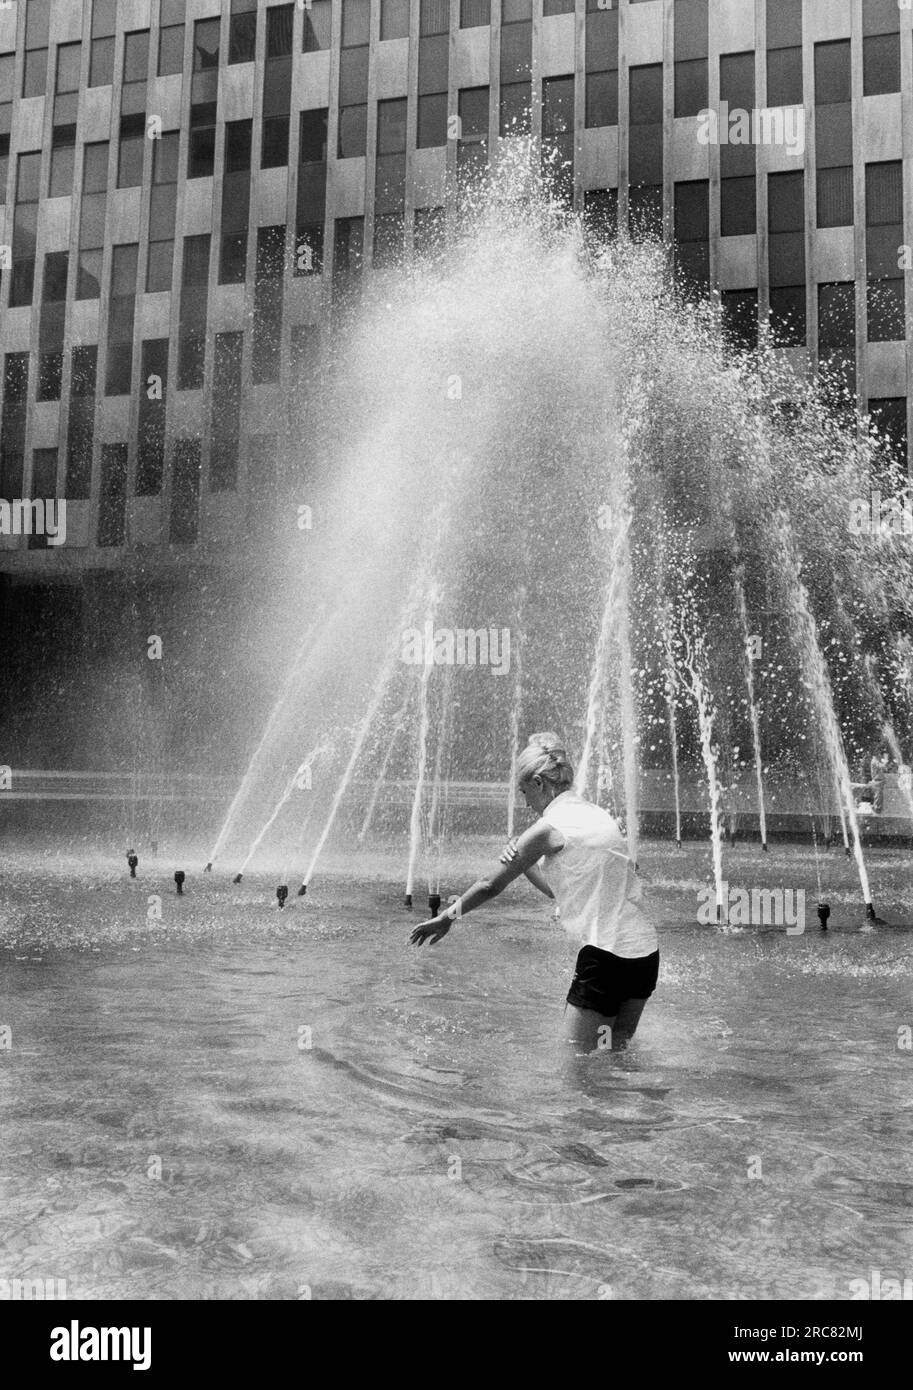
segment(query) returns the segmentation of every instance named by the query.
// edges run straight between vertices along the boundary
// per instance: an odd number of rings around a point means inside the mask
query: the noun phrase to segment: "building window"
[[[154,495],[161,491],[165,454],[165,425],[167,406],[168,355],[169,343],[167,339],[145,340],[142,345],[141,374],[137,439],[136,494],[142,496]]]
[[[815,101],[818,106],[850,102],[852,95],[851,68],[851,45],[849,40],[840,40],[833,42],[815,44]]]
[[[80,42],[58,45],[57,52],[56,91],[58,95],[77,92],[79,88],[82,46]]]
[[[502,137],[529,134],[531,127],[531,82],[502,83],[500,89],[499,116],[499,133]],[[442,107],[438,114],[441,125],[446,131],[446,94],[444,94]],[[422,101],[436,101],[437,97],[419,98],[419,118],[421,123],[422,111]],[[443,137],[437,141],[429,140],[428,144],[435,143],[444,143]]]
[[[490,24],[490,0],[461,0],[460,7],[460,28],[477,27]]]
[[[102,454],[97,541],[98,547],[111,547],[124,545],[125,539],[126,494],[128,465],[128,448],[127,443],[103,444]]]
[[[199,503],[201,480],[201,447],[199,439],[177,439],[173,451],[170,525],[169,539],[172,544],[192,544],[198,539],[199,523]]]
[[[194,27],[193,72],[205,71],[218,68],[219,62],[220,28],[221,22],[218,18],[197,20]]]
[[[323,268],[324,226],[323,222],[301,223],[296,230],[296,241],[294,275],[299,276],[321,273]]]
[[[404,215],[400,213],[375,215],[373,255],[372,260],[374,268],[381,269],[397,265],[401,262],[403,254],[404,224]]]
[[[251,375],[253,385],[278,381],[280,369],[280,349],[282,330],[282,305],[286,247],[286,227],[282,225],[259,227],[257,233]]]
[[[159,35],[159,47],[157,71],[158,76],[176,75],[183,72],[184,41],[185,29],[184,23],[161,27]]]
[[[585,190],[583,197],[584,203],[583,213],[584,227],[588,237],[592,238],[599,244],[616,239],[618,223],[618,189],[614,188]]]
[[[370,0],[342,0],[342,22],[341,41],[343,47],[357,47],[369,44],[370,34]]]
[[[897,398],[869,399],[868,408],[872,426],[889,461],[906,473],[908,449],[907,404],[906,397]],[[894,486],[894,479],[887,485]]]
[[[149,30],[126,33],[124,39],[123,74],[123,83],[147,80],[148,71],[149,39]]]
[[[290,56],[292,52],[293,8],[291,3],[272,7],[267,9],[266,59]]]
[[[246,276],[246,266],[248,235],[246,231],[222,233],[220,248],[219,283],[244,283]]]
[[[586,72],[585,77],[585,122],[587,129],[618,124],[618,70],[614,69],[602,72]]]
[[[628,212],[629,234],[633,241],[642,241],[661,237],[663,230],[663,185],[641,184],[630,188]]]
[[[312,0],[311,6],[303,11],[303,25],[302,46],[303,52],[314,52],[329,49],[331,41],[332,25],[331,0]]]
[[[249,171],[251,167],[252,123],[250,119],[225,122],[225,168],[228,173]]]
[[[49,197],[71,196],[73,192],[73,184],[75,157],[76,125],[54,127],[52,134],[52,141],[48,193]]]
[[[68,499],[81,499],[90,497],[94,439],[94,421],[97,368],[97,345],[74,346],[71,358],[70,393],[67,444],[65,494]]]
[[[903,220],[903,176],[902,165],[900,160],[866,164],[866,223],[867,227],[896,225],[902,228]]]
[[[380,39],[385,40],[407,38],[409,33],[409,17],[410,9],[409,0],[381,0]]]
[[[90,62],[89,87],[113,84],[115,48],[115,39],[112,37],[92,38],[90,52]]]
[[[630,90],[630,120],[632,125],[645,124],[661,124],[663,116],[663,74],[662,63],[631,67],[629,72]]]
[[[50,11],[50,0],[30,0],[25,9],[25,44],[26,48],[22,96],[26,98],[45,95],[47,77]]]
[[[803,104],[803,68],[802,47],[796,47],[772,49],[767,52],[767,65],[768,107],[773,108]]]
[[[805,222],[804,172],[799,171],[768,175],[769,231],[774,233],[803,231]]]
[[[756,214],[757,191],[756,178],[752,176],[722,178],[720,184],[721,236],[754,235],[757,229]]]
[[[900,34],[897,32],[864,37],[863,42],[864,95],[869,96],[897,92],[901,91],[901,57]]]
[[[677,271],[685,277],[686,285],[705,287],[709,281],[709,182],[705,180],[679,182],[675,184],[674,225],[674,236],[676,244],[675,261]]]
[[[365,156],[366,146],[367,104],[361,104],[339,108],[338,158],[344,158]],[[444,102],[446,110],[446,94],[444,94]]]
[[[851,282],[819,283],[819,356],[823,367],[830,363],[852,362],[855,373],[856,331],[856,303],[855,284]]]
[[[676,118],[696,116],[708,106],[708,61],[706,57],[675,62],[674,67],[675,92],[674,97],[674,113]]]
[[[263,118],[262,128],[261,168],[284,167],[288,162],[289,134],[290,120],[288,116],[272,116]]]
[[[241,375],[243,336],[241,332],[216,333],[214,345],[211,429],[210,487],[213,491],[232,490],[236,487],[241,413],[242,381]]]
[[[187,178],[212,177],[214,170],[214,165],[216,130],[216,102],[191,105],[189,146]]]
[[[45,352],[39,355],[39,367],[36,394],[36,401],[55,401],[60,400],[63,352]]]
[[[257,0],[232,0],[232,9],[229,30],[229,64],[251,61],[255,59],[257,19]]]
[[[49,501],[57,497],[58,450],[54,447],[34,449],[32,459],[32,476],[30,490],[31,497],[35,499],[39,498]],[[48,537],[45,531],[29,534],[28,549],[46,549],[48,545]],[[59,398],[59,388],[55,399]]]
[[[136,115],[122,116],[120,122],[120,136],[118,156],[117,188],[140,186],[142,182],[145,141],[145,115],[141,113]]]
[[[867,286],[867,335],[870,342],[904,341],[906,336],[905,285],[903,276],[892,279],[870,279]]]
[[[852,165],[831,168],[819,169],[817,173],[817,224],[819,228],[825,228],[854,225],[853,169]]]
[[[738,351],[754,351],[758,344],[758,289],[739,290],[723,291],[721,295],[721,318],[724,337],[731,348]]]
[[[805,347],[807,340],[807,298],[805,285],[772,287],[770,291],[770,307],[769,324],[774,345],[780,347]]]
[[[323,162],[327,159],[327,140],[328,112],[327,107],[301,111],[300,122],[299,159],[300,163]]]
[[[335,222],[334,258],[333,270],[334,292],[338,294],[343,292],[351,283],[356,282],[361,272],[364,236],[364,220],[361,216],[349,218],[337,218]]]

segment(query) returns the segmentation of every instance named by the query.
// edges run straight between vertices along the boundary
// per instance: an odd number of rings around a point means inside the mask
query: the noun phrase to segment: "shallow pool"
[[[177,861],[143,862],[134,883],[116,856],[9,853],[0,915],[1,1023],[12,1029],[11,1048],[0,1051],[0,1188],[4,1211],[0,1276],[65,1279],[70,1298],[285,1298],[684,1299],[849,1298],[852,1279],[913,1274],[913,1060],[902,1029],[913,1026],[913,934],[897,925],[864,933],[851,866],[835,853],[825,865],[833,928],[822,936],[812,909],[804,936],[764,927],[725,936],[695,922],[695,893],[706,877],[706,850],[644,846],[641,860],[654,881],[661,926],[661,981],[630,1051],[574,1063],[559,1039],[574,951],[542,899],[525,883],[464,921],[436,948],[409,949],[398,859],[384,851],[329,862],[307,897],[279,913],[268,873],[234,886],[227,875],[191,876],[181,900],[168,880]],[[761,884],[789,875],[817,892],[810,852],[784,847],[764,857],[748,845],[731,853],[729,879]],[[911,920],[908,859],[882,851],[870,863],[886,914]],[[456,891],[492,856],[491,843],[463,845],[448,867]]]

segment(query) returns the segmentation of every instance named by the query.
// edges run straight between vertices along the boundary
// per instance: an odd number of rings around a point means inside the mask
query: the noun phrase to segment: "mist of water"
[[[636,855],[642,760],[666,758],[677,839],[681,838],[681,779],[702,773],[708,787],[714,879],[722,886],[721,796],[715,710],[731,721],[726,748],[751,738],[762,840],[768,835],[762,765],[770,776],[797,777],[822,761],[840,789],[836,805],[870,902],[849,784],[847,740],[855,751],[872,739],[872,713],[860,710],[821,636],[840,593],[866,642],[888,645],[899,615],[913,612],[913,564],[897,545],[849,532],[849,502],[866,493],[877,454],[870,438],[837,420],[821,396],[763,341],[755,356],[724,352],[715,308],[684,299],[670,284],[663,247],[597,241],[547,198],[521,141],[507,153],[487,189],[468,199],[465,216],[443,252],[373,276],[356,309],[340,315],[327,335],[310,420],[315,525],[308,562],[307,611],[330,610],[298,679],[288,679],[218,836],[214,853],[254,820],[253,800],[272,805],[289,774],[292,726],[314,744],[324,732],[349,729],[345,765],[320,777],[319,835],[306,882],[349,796],[364,840],[389,787],[413,780],[412,809],[395,823],[408,838],[406,881],[412,891],[420,849],[431,748],[437,843],[450,781],[513,786],[517,749],[534,728],[557,728],[576,761],[578,787],[602,778],[620,741],[627,834]],[[437,585],[431,621],[447,630],[509,634],[510,660],[450,663],[454,710],[443,749],[439,672],[434,664],[404,662],[398,639]],[[747,614],[765,611],[764,662],[743,671]],[[729,690],[747,679],[748,704],[736,712]],[[893,720],[909,720],[909,698],[898,695]],[[792,557],[784,569],[783,517]],[[662,724],[662,744],[642,738]],[[507,810],[509,831],[516,817],[512,791]]]

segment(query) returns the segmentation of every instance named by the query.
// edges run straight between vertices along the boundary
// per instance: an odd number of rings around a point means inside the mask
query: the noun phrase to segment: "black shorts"
[[[657,984],[659,964],[659,950],[640,958],[623,958],[589,944],[580,950],[576,962],[575,973],[566,1001],[578,1008],[593,1010],[613,1018],[623,1003],[630,999],[645,999],[653,993]]]

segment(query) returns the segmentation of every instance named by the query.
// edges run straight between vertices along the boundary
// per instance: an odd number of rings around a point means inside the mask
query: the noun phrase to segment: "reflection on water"
[[[246,897],[216,884],[167,907],[155,932],[131,919],[130,889],[95,872],[61,892],[53,875],[23,877],[7,896],[1,1021],[12,1027],[13,1047],[0,1055],[4,1275],[63,1278],[76,1298],[846,1298],[853,1278],[908,1272],[912,1223],[910,1054],[898,1046],[898,1029],[910,1022],[909,936],[897,930],[789,938],[770,930],[729,938],[686,924],[682,908],[664,924],[662,979],[632,1049],[568,1066],[560,1043],[563,1003],[574,952],[529,890],[462,923],[441,946],[416,952],[405,946],[409,917],[379,903],[376,885],[335,885],[303,910],[274,913],[255,886]],[[83,947],[56,949],[45,923],[64,919]]]

